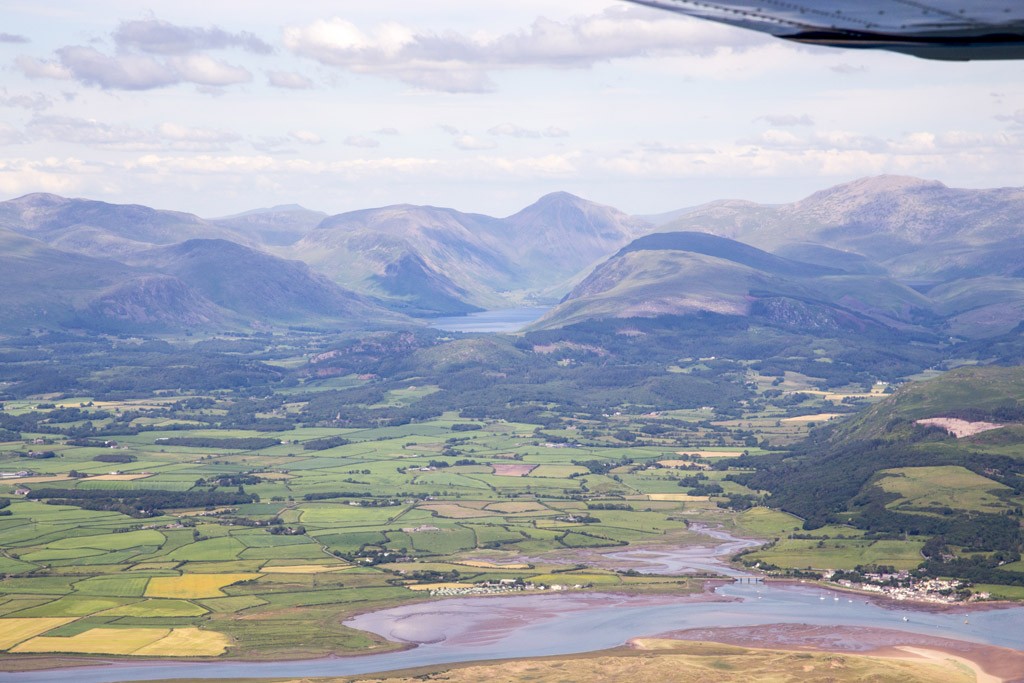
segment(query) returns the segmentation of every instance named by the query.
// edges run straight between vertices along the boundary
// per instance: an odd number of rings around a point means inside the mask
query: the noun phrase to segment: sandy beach
[[[1024,652],[969,642],[879,628],[860,628],[844,626],[821,626],[797,624],[776,624],[760,626],[692,629],[661,634],[657,637],[693,641],[713,642],[754,648],[856,653],[890,658],[943,660],[952,659],[970,667],[977,675],[979,683],[1024,683]]]

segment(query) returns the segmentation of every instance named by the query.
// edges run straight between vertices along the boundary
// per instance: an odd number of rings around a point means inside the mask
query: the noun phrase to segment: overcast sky
[[[0,200],[38,191],[188,211],[209,217],[290,202],[331,213],[396,203],[431,204],[507,216],[550,191],[563,190],[634,213],[657,213],[725,197],[774,202],[793,200],[832,184],[879,173],[911,174],[965,187],[1024,185],[1024,83],[1019,62],[937,63],[894,54],[799,47],[757,34],[607,0],[489,2],[382,0],[182,0],[148,3],[137,0],[4,0],[0,42]]]

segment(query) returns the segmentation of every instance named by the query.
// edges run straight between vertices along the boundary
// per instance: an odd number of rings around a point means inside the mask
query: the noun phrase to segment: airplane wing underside
[[[981,59],[1024,59],[1024,2],[1017,0],[714,0],[627,0],[640,4],[768,33],[778,37],[802,43],[835,47],[889,50],[930,59],[961,61]]]

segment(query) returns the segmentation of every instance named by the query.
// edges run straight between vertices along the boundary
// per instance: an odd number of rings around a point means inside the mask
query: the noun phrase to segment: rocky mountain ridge
[[[171,328],[277,324],[313,319],[371,325],[402,320],[402,314],[429,316],[564,300],[541,324],[553,327],[588,320],[707,311],[744,316],[765,314],[826,324],[875,324],[954,337],[985,338],[1011,331],[1024,316],[1023,188],[967,190],[915,178],[880,176],[834,186],[793,203],[772,205],[725,199],[646,220],[558,191],[504,219],[432,206],[397,205],[330,215],[290,204],[207,220],[187,213],[36,194],[0,203],[0,236],[8,248],[0,257],[12,287],[7,325],[80,323],[90,317]]]

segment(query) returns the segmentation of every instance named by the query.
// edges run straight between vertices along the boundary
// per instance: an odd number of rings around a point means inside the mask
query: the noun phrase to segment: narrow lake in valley
[[[429,326],[446,331],[472,333],[509,333],[516,332],[543,316],[552,307],[548,306],[537,306],[483,311],[462,316],[443,317],[432,319]]]

